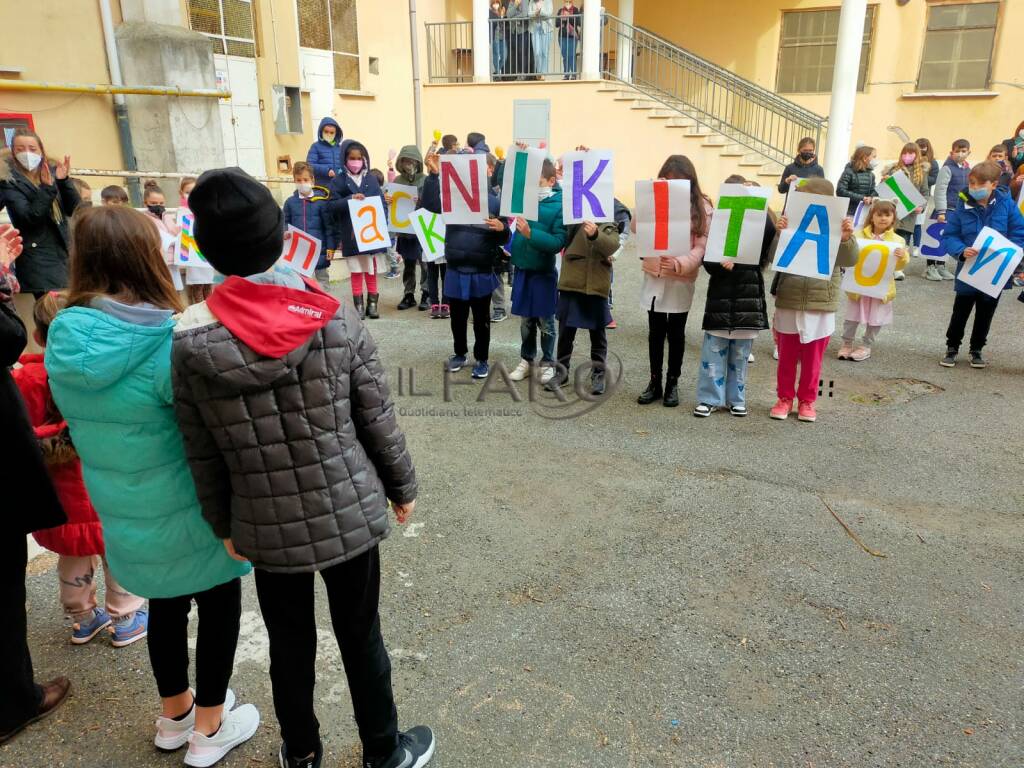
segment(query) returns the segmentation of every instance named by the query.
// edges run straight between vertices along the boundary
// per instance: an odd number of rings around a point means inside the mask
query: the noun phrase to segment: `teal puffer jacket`
[[[248,573],[250,565],[230,559],[223,545],[203,519],[175,415],[171,381],[172,319],[153,326],[130,323],[96,309],[76,307],[61,311],[49,329],[45,360],[54,399],[69,426],[72,439],[81,460],[86,487],[103,525],[107,559],[113,575],[128,591],[149,598],[173,597],[203,591]]]
[[[516,268],[541,272],[555,272],[556,256],[565,246],[567,239],[567,230],[563,222],[561,189],[555,188],[552,195],[540,201],[537,221],[528,221],[532,232],[529,239],[517,233],[512,243],[511,262]]]

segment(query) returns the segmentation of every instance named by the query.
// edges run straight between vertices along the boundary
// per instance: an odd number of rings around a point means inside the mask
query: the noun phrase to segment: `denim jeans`
[[[531,35],[533,51],[533,74],[548,74],[549,64],[549,58],[552,34],[550,30],[544,30],[539,23],[531,30]]]
[[[540,343],[543,363],[555,363],[555,352],[556,332],[554,316],[540,318],[533,318],[525,317],[521,318],[521,359],[533,362],[537,352],[537,332],[540,331]]]
[[[568,75],[574,75],[576,72],[576,54],[578,43],[577,37],[565,35],[560,37],[559,41],[562,59],[563,72]]]
[[[728,339],[705,333],[703,342],[697,388],[697,402],[714,406],[744,406],[748,359],[753,343],[753,339]]]
[[[507,45],[504,38],[492,39],[492,75],[500,76],[504,74],[507,55]]]

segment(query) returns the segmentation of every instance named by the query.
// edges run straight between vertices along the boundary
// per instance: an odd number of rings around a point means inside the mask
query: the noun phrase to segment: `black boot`
[[[355,308],[361,318],[365,317],[364,303],[364,299],[362,295],[358,296],[354,296],[353,300]]]
[[[591,384],[592,394],[595,396],[600,396],[605,394],[606,388],[606,379],[604,370],[595,370],[591,375]]]
[[[379,319],[378,305],[379,299],[379,293],[371,293],[367,295],[366,314],[365,316],[370,319]]]
[[[657,400],[662,399],[663,393],[661,382],[661,378],[660,373],[652,376],[647,387],[637,399],[638,404],[647,405],[652,403]]]
[[[401,302],[397,306],[397,310],[405,310],[416,306],[416,301],[413,293],[406,293],[403,298]]]
[[[418,306],[418,311],[425,311],[429,309],[430,305],[428,294],[425,292],[423,292]]]
[[[663,403],[664,407],[677,407],[679,404],[679,399],[677,383],[678,378],[669,376],[666,379]]]

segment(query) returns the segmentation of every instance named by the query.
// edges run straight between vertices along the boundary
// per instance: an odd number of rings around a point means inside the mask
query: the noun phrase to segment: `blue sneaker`
[[[120,649],[146,637],[148,633],[148,613],[144,610],[137,610],[132,616],[116,621],[110,631],[112,635],[111,645]]]
[[[488,377],[489,373],[489,366],[487,361],[477,361],[472,370],[472,378],[477,379],[484,379]]]
[[[450,373],[455,373],[461,370],[467,364],[467,358],[463,355],[452,355],[447,361],[444,368]]]
[[[98,633],[111,624],[112,620],[105,610],[97,608],[93,610],[93,616],[89,621],[77,622],[72,625],[73,629],[71,640],[71,644],[85,644],[91,641]]]

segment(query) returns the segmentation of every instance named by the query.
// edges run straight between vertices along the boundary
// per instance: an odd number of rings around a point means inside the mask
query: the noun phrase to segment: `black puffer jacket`
[[[278,572],[307,572],[325,569],[369,550],[389,533],[388,500],[404,504],[416,498],[417,484],[413,464],[397,421],[376,345],[350,303],[342,304],[310,283],[294,285],[296,277],[272,274],[250,279],[228,278],[207,301],[188,309],[177,326],[173,347],[173,375],[176,409],[203,514],[218,536],[231,538],[237,550],[258,568]]]
[[[702,328],[708,331],[762,330],[769,328],[763,271],[776,230],[770,218],[766,222],[761,251],[761,261],[758,265],[736,264],[731,271],[714,262],[705,262],[703,266],[710,276]]]
[[[874,197],[876,184],[874,173],[869,169],[858,171],[853,168],[852,164],[848,162],[838,182],[836,189],[836,196],[849,198],[848,215],[854,214],[859,203],[866,197]]]
[[[15,270],[23,292],[40,293],[67,288],[68,282],[69,220],[82,200],[69,179],[57,179],[55,167],[50,168],[55,183],[35,185],[18,170],[11,155],[5,151],[0,157],[0,194],[6,205],[11,222],[20,232],[23,239],[24,251],[15,264]]]
[[[509,239],[509,228],[507,220],[502,219],[503,229],[497,232],[484,225],[447,225],[445,235],[445,259],[449,267],[468,273],[486,274],[493,270],[501,247]],[[441,214],[441,203],[439,174],[429,174],[423,185],[423,197],[422,204],[425,209],[437,214]],[[488,195],[489,212],[491,217],[499,218],[500,198],[489,190]]]

